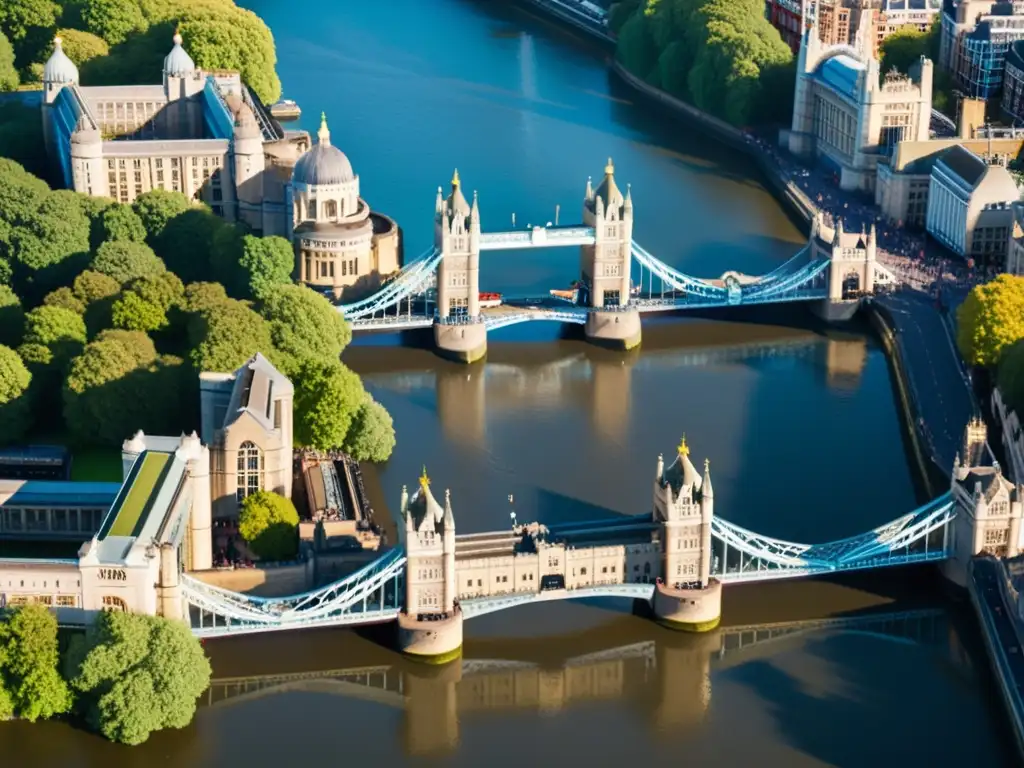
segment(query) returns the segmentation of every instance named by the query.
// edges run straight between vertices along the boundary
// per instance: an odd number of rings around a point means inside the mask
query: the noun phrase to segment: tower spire
[[[318,132],[318,139],[319,143],[329,146],[330,144],[330,132],[328,128],[325,112],[321,112],[321,123]]]
[[[614,166],[613,161],[611,157],[609,157],[606,166],[604,170],[605,174],[609,176],[614,175]]]
[[[453,188],[457,188],[460,184],[460,179],[459,174],[457,168],[454,171],[453,176],[451,182]]]

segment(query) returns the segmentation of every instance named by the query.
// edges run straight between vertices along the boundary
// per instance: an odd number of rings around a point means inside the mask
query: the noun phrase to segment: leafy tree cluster
[[[197,698],[209,684],[211,668],[200,644],[184,622],[143,615],[110,612],[102,613],[85,635],[75,636],[62,660],[59,648],[56,615],[41,605],[25,605],[0,613],[0,719],[14,717],[35,721],[77,710],[96,731],[113,741],[134,745],[144,742],[152,732],[167,728],[184,728],[194,717]]]
[[[276,493],[264,491],[259,491],[247,496],[243,502],[239,517],[239,533],[258,558],[268,561],[281,561],[294,559],[298,548],[298,534],[299,516],[292,501]]]
[[[612,29],[618,32],[616,58],[627,69],[650,84],[734,125],[742,126],[788,119],[791,111],[795,73],[792,52],[764,16],[763,4],[755,0],[624,0],[612,7],[609,22]]]
[[[882,42],[880,48],[880,63],[883,71],[894,69],[906,75],[912,75],[912,69],[920,60],[921,56],[927,57],[935,63],[939,62],[939,52],[941,37],[941,16],[937,16],[927,31],[923,32],[910,25],[900,27]],[[955,118],[956,103],[953,94],[955,84],[949,72],[935,66],[933,70],[933,88],[932,101],[933,107]]]
[[[987,284],[975,286],[958,310],[958,325],[957,344],[961,354],[970,365],[994,370],[996,382],[1008,407],[1024,415],[1024,277],[1003,274]]]
[[[271,32],[259,17],[229,0],[5,0],[0,5],[0,91],[16,89],[20,83],[38,82],[55,34],[60,33],[66,53],[79,68],[83,84],[92,85],[153,82],[157,79],[175,27],[179,26],[190,54],[200,68],[238,70],[247,84],[267,103],[280,97],[280,82],[276,73],[276,53]]]
[[[129,206],[68,191],[55,191],[12,161],[0,159],[0,345],[0,414],[3,439],[15,441],[32,428],[65,429],[76,443],[116,444],[139,428],[151,433],[175,433],[196,423],[199,371],[231,372],[260,351],[295,382],[295,434],[297,443],[323,449],[346,448],[357,459],[385,460],[394,446],[394,430],[389,415],[366,394],[358,377],[339,361],[352,336],[348,324],[324,296],[291,282],[293,246],[280,237],[256,237],[178,194],[157,189],[142,195]],[[32,403],[62,403],[62,409],[32,407]]]

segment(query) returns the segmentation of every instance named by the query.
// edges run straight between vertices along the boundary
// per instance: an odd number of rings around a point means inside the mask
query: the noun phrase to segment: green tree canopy
[[[238,531],[255,555],[264,561],[279,561],[294,558],[298,545],[298,532],[299,516],[293,503],[288,499],[275,493],[266,491],[258,491],[247,496],[243,502],[239,517]]]
[[[294,438],[297,444],[324,450],[336,449],[343,446],[357,413],[365,399],[365,391],[358,376],[336,359],[305,358],[293,373],[294,397]]]
[[[131,206],[116,203],[106,208],[98,217],[94,226],[93,240],[96,246],[106,241],[125,241],[141,243],[145,241],[147,233],[142,220]]]
[[[46,182],[28,172],[23,166],[14,160],[6,157],[0,159],[0,219],[12,225],[26,224],[33,219],[42,203],[50,195],[50,190]],[[4,111],[0,111],[0,123],[6,123]],[[5,143],[1,145],[7,150],[9,145]]]
[[[27,605],[8,612],[0,623],[0,674],[16,715],[31,722],[67,712],[73,703],[71,693],[58,668],[59,660],[56,617],[42,605]]]
[[[136,294],[141,298],[158,306],[165,312],[184,303],[184,287],[181,280],[173,272],[163,272],[156,275],[141,277],[130,282],[127,287],[129,291]]]
[[[396,442],[393,420],[387,410],[367,394],[363,402],[356,413],[343,444],[345,452],[358,461],[384,462],[390,457]]]
[[[1008,347],[1003,353],[998,367],[997,382],[1005,403],[1015,412],[1024,418],[1024,339],[1020,339]]]
[[[963,357],[970,365],[990,367],[998,364],[1003,353],[1011,344],[1024,337],[1024,277],[1003,274],[987,284],[975,286],[957,312],[958,324],[957,343]]]
[[[341,353],[351,340],[351,330],[339,311],[323,296],[304,286],[289,284],[275,286],[267,292],[261,304],[261,313],[268,323],[274,345],[280,352],[296,361],[310,357],[330,361],[339,359]]]
[[[0,344],[17,345],[21,340],[24,324],[24,314],[20,300],[11,288],[5,285],[0,285]]]
[[[15,63],[15,57],[13,47],[8,39],[4,34],[0,33],[0,91],[14,91],[19,87],[20,80]]]
[[[895,69],[904,74],[910,74],[911,67],[919,62],[921,55],[926,55],[929,39],[929,35],[910,25],[906,25],[897,28],[881,42],[879,51],[882,71],[886,72],[891,69]]]
[[[188,334],[191,348],[190,361],[196,371],[233,372],[256,352],[269,353],[273,347],[268,326],[261,317],[242,302],[226,299],[206,310],[197,313],[189,323]]]
[[[213,278],[211,266],[214,262],[213,246],[218,231],[223,227],[231,227],[207,208],[193,205],[187,210],[166,221],[160,234],[151,239],[155,251],[165,262],[168,268],[180,277],[185,283],[207,280]]]
[[[0,142],[5,158],[0,158],[0,163],[20,164],[30,171],[44,178],[51,174],[51,167],[47,158],[38,106],[29,105],[16,98],[0,102]],[[0,219],[11,219],[9,201],[5,196],[3,177],[0,170]],[[36,184],[40,184],[45,188],[46,184],[38,178],[30,177]],[[30,201],[22,200],[18,203],[25,206]]]
[[[183,416],[181,409],[183,382],[180,361],[176,359],[153,359],[154,348],[151,341],[139,331],[112,331],[104,332],[73,361],[65,383],[63,394],[65,423],[72,440],[80,444],[116,444],[140,428],[149,433],[163,434],[180,429]]]
[[[81,351],[87,337],[86,327],[83,317],[75,312],[64,307],[43,305],[35,308],[25,315],[24,343],[35,344],[46,347],[52,355],[52,361],[59,369],[63,369],[67,362]]]
[[[113,278],[123,285],[136,278],[156,275],[166,271],[165,263],[144,243],[126,241],[103,242],[97,250],[90,268]]]
[[[16,284],[29,285],[39,295],[45,294],[50,288],[69,283],[82,266],[82,261],[88,254],[90,222],[82,207],[80,195],[67,190],[59,190],[46,195],[35,213],[29,215],[24,223],[13,228],[11,235],[10,253],[16,272]]]
[[[198,697],[209,684],[211,669],[200,644],[185,623],[152,616],[107,611],[100,615],[87,632],[85,657],[79,664],[71,685],[84,697],[89,721],[99,732],[113,741],[134,745],[146,741],[151,733],[166,728],[183,728],[193,719]]]
[[[77,314],[84,315],[86,307],[84,302],[81,301],[71,288],[64,286],[53,291],[44,297],[43,304],[49,306],[59,306],[71,310]]]
[[[112,46],[123,42],[133,33],[146,30],[148,24],[136,0],[78,0],[77,4],[81,19],[87,31],[101,38]]]
[[[279,236],[259,237],[245,234],[239,265],[243,271],[246,282],[246,295],[259,299],[266,297],[275,286],[282,285],[291,285],[295,256],[292,244],[287,240]]]
[[[110,50],[109,46],[104,39],[87,31],[69,28],[59,30],[58,34],[62,40],[62,48],[66,54],[78,67],[93,59],[107,56]]]
[[[73,290],[76,296],[86,305],[96,301],[109,298],[119,293],[121,287],[117,280],[110,276],[93,270],[85,270],[74,279]]]
[[[210,282],[196,282],[188,285],[185,290],[185,308],[191,312],[202,312],[210,309],[224,302],[230,301],[222,284]]]
[[[31,423],[31,410],[28,393],[31,377],[20,356],[11,348],[0,345],[0,444],[17,441],[26,433]]]
[[[51,0],[4,0],[0,5],[0,31],[13,43],[19,67],[26,66],[39,58],[56,28],[61,9],[59,5]]]
[[[158,304],[143,298],[133,291],[125,291],[112,305],[112,321],[115,328],[148,332],[160,330],[168,326],[168,318],[165,310]]]
[[[189,199],[182,193],[157,188],[139,195],[132,204],[134,210],[141,220],[149,242],[159,253],[160,249],[156,245],[166,226],[171,220],[193,207]]]

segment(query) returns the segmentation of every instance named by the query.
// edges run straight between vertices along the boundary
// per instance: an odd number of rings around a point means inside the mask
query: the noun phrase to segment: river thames
[[[1012,765],[1007,733],[971,620],[929,570],[901,570],[848,579],[729,587],[723,605],[723,628],[703,637],[679,636],[631,613],[623,602],[546,604],[489,615],[467,623],[463,660],[436,671],[411,665],[367,636],[334,630],[207,642],[216,680],[189,729],[157,734],[144,746],[128,750],[59,723],[0,726],[0,752],[11,765],[85,766],[398,764],[424,761],[466,766],[651,764],[811,766]],[[626,355],[597,349],[542,323],[491,334],[487,362],[468,367],[445,363],[425,349],[397,345],[394,336],[360,340],[344,356],[394,417],[399,445],[386,466],[368,471],[369,488],[383,517],[426,465],[436,490],[449,487],[460,533],[508,526],[511,494],[519,520],[566,521],[647,510],[658,453],[671,454],[685,432],[694,459],[710,458],[718,515],[773,537],[812,542],[848,536],[900,516],[920,503],[907,459],[887,361],[878,342],[860,331],[814,332],[800,309],[759,318],[760,323],[671,317],[645,326],[642,348]],[[696,275],[768,271],[800,247],[802,236],[744,160],[641,105],[606,72],[602,51],[506,3],[463,0],[286,3],[256,0],[247,3],[275,32],[284,94],[305,109],[301,126],[315,133],[321,109],[327,114],[333,143],[349,155],[368,203],[401,223],[408,259],[431,246],[434,195],[457,167],[467,190],[478,190],[484,231],[553,221],[578,222],[587,175],[599,177],[610,155],[620,184],[631,183],[636,212],[635,239],[665,262]],[[523,295],[563,287],[578,274],[577,251],[543,249],[485,254],[481,269],[481,290]],[[874,607],[904,618],[819,629],[799,621],[855,614]],[[785,632],[739,635],[730,627],[791,622]]]

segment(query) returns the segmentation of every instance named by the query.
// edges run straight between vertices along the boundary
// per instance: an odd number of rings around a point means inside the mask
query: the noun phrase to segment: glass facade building
[[[1014,42],[1024,39],[1024,2],[1011,3],[1007,2],[983,3],[962,2],[958,4],[947,0],[943,8],[940,57],[941,66],[952,74],[959,87],[967,97],[988,100],[998,96],[1002,88],[1007,55]]]

